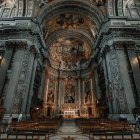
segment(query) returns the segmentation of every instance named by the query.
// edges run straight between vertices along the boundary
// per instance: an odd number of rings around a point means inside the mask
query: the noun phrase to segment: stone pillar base
[[[116,120],[122,119],[120,118],[125,119],[126,117],[127,120],[132,122],[136,120],[135,119],[133,115],[134,114],[109,114],[109,117],[108,118]]]

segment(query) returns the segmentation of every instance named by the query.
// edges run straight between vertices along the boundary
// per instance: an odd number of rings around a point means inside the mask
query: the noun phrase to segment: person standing
[[[11,114],[8,121],[8,124],[12,123],[12,114]]]
[[[18,117],[18,122],[22,120],[22,113],[20,113]]]

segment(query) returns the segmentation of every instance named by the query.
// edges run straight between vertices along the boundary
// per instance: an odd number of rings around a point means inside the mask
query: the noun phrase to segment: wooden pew
[[[17,138],[22,135],[22,136],[26,136],[27,139],[28,136],[32,136],[32,138],[35,136],[45,136],[45,138],[47,138],[47,134],[52,133],[56,133],[56,132],[58,129],[62,121],[63,120],[59,118],[57,119],[42,119],[42,120],[40,119],[30,120],[18,122],[9,124],[9,125],[8,129],[6,133],[7,133],[7,138],[11,135],[15,135],[16,137]]]
[[[87,119],[81,120],[83,119],[79,120],[81,119],[77,120],[76,119],[76,124],[79,126],[80,130],[84,133],[90,133],[94,135],[92,136],[102,136],[100,135],[105,136],[110,136],[115,137],[113,136],[121,135],[123,139],[124,135],[130,135],[132,139],[133,137],[133,130],[132,125],[126,122],[115,121],[111,120],[91,120],[89,119],[85,120]]]

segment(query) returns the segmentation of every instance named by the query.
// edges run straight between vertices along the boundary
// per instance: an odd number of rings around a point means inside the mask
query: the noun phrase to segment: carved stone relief
[[[27,75],[28,67],[30,52],[26,50],[25,52],[23,62],[22,60],[22,65],[18,81],[15,91],[15,96],[13,101],[12,112],[13,113],[18,113],[16,114],[20,113],[20,111],[22,103],[22,99],[25,93],[24,93],[26,89],[26,79]]]
[[[124,8],[124,12],[126,16],[128,16],[132,18],[139,18],[140,16],[139,6],[140,2],[139,0],[128,0],[126,1],[124,6],[125,6]]]
[[[111,69],[112,85],[112,89],[114,96],[114,100],[116,96],[116,100],[118,101],[115,101],[119,104],[115,107],[118,107],[118,111],[120,111],[117,113],[128,113],[128,111],[127,102],[126,102],[124,90],[121,82],[121,77],[119,69],[119,64],[117,58],[116,52],[115,50],[111,50],[111,54],[110,58],[111,62]]]

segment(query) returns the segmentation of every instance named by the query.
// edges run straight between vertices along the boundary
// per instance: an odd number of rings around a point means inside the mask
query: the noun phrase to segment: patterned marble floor
[[[56,135],[53,135],[49,137],[49,140],[64,140],[66,138],[70,137],[74,139],[75,140],[89,140],[89,136],[87,135],[85,135],[81,134],[80,130],[79,129],[76,125],[74,121],[75,120],[65,120],[62,125],[59,129]]]

